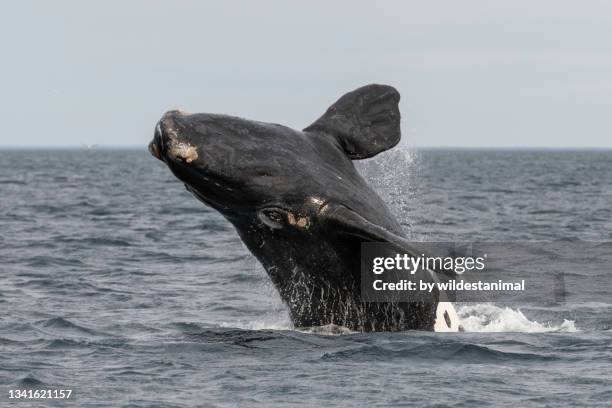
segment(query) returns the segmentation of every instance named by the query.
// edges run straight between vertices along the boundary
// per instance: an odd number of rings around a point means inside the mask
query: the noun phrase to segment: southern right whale
[[[396,145],[400,140],[399,93],[393,87],[382,85],[367,85],[344,95],[317,120],[301,131],[276,124],[253,121],[225,115],[202,113],[190,114],[180,111],[168,111],[158,123],[148,150],[164,163],[197,199],[220,212],[236,229],[242,240],[264,267],[286,305],[295,327],[335,324],[359,331],[394,331],[407,329],[457,331],[458,319],[451,303],[440,302],[438,297],[424,301],[367,303],[362,300],[360,289],[360,248],[362,242],[386,242],[409,254],[413,250],[402,229],[385,204],[357,172],[352,161],[369,158]]]

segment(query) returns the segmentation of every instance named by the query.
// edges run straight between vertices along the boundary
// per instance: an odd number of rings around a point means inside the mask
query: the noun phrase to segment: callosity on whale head
[[[165,162],[176,177],[200,200],[223,214],[235,227],[242,240],[263,265],[287,306],[294,325],[300,327],[335,324],[362,331],[416,329],[454,331],[457,325],[451,303],[444,306],[446,320],[440,321],[438,302],[365,303],[360,298],[360,247],[362,242],[387,242],[406,251],[411,251],[401,228],[384,203],[357,172],[351,160],[371,157],[396,145],[400,139],[399,93],[388,85],[367,85],[343,96],[316,121],[302,131],[280,125],[215,114],[190,114],[179,111],[168,111],[158,123],[149,150],[156,157]]]

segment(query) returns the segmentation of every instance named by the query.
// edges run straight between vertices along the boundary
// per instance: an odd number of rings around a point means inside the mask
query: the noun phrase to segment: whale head
[[[203,113],[191,114],[177,110],[168,111],[157,123],[149,149],[153,155],[167,164],[170,169],[198,199],[215,208],[228,218],[252,217],[265,206],[295,207],[309,202],[314,206],[321,205],[328,201],[335,186],[342,191],[364,182],[355,170],[351,160],[370,157],[395,145],[400,140],[398,103],[399,95],[393,87],[380,85],[370,85],[347,94],[338,101],[315,123],[301,131],[276,124],[259,122],[226,115]]]
[[[149,147],[151,153],[166,163],[175,176],[200,200],[216,209],[229,219],[254,217],[258,209],[268,204],[282,204],[289,207],[317,191],[310,181],[317,178],[315,166],[321,166],[327,161],[337,161],[342,166],[351,166],[350,160],[329,141],[323,154],[319,153],[310,135],[280,125],[258,122],[230,116],[204,113],[188,114],[178,111],[170,111],[163,116],[156,126],[153,140]]]

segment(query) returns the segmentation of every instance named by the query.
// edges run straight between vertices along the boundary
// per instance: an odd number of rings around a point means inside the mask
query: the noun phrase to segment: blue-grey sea
[[[348,406],[499,407],[612,407],[612,268],[605,264],[579,279],[560,302],[537,298],[522,304],[470,303],[456,305],[465,332],[451,334],[407,331],[395,333],[352,333],[337,327],[294,329],[269,279],[226,220],[193,198],[163,164],[143,150],[0,150],[0,406],[157,407]],[[612,151],[480,150],[413,150],[398,148],[356,165],[386,201],[414,241],[535,241],[583,242],[608,243],[612,240]],[[70,401],[17,401],[8,399],[10,389],[73,389]],[[599,296],[590,296],[595,285]]]

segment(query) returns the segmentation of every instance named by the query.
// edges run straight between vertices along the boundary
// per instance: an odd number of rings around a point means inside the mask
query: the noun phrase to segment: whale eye
[[[283,227],[286,221],[287,217],[287,211],[281,208],[277,207],[267,207],[258,211],[258,217],[264,224],[273,229],[279,229]]]

